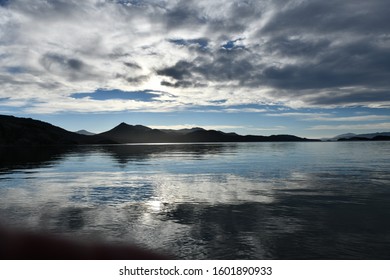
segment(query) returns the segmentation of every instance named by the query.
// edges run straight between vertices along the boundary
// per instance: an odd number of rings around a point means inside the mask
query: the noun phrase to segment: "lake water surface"
[[[182,259],[390,259],[390,142],[341,142],[314,143],[232,143],[88,146],[61,148],[12,148],[0,149],[0,221],[7,225],[83,238],[95,237],[114,242],[135,243],[147,248],[168,252]]]

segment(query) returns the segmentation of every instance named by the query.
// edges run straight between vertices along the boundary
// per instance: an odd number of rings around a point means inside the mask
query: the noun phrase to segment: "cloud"
[[[288,117],[297,118],[304,121],[332,122],[358,122],[362,123],[390,120],[390,116],[386,115],[366,115],[352,116],[340,117],[330,113],[316,113],[294,112],[290,112],[286,113],[269,113],[265,116],[276,117]],[[329,130],[331,126],[332,127],[336,127],[333,125],[325,125],[321,126],[315,126],[314,128],[318,129],[321,127],[328,127]],[[364,128],[369,126],[363,125]]]
[[[308,112],[310,113],[304,112],[289,112],[285,113],[269,113],[265,116],[280,117],[293,117],[301,119],[307,121],[315,121],[338,122],[365,122],[385,120],[389,120],[390,116],[386,115],[363,115],[355,116],[337,117],[329,113],[314,113]]]
[[[347,0],[342,3],[336,0],[328,1],[290,1],[286,4],[281,1],[276,1],[280,11],[270,20],[262,31],[265,33],[274,33],[299,32],[303,30],[307,33],[316,35],[322,32],[322,34],[345,33],[360,34],[364,32],[371,34],[382,34],[382,32],[386,32],[388,27],[381,25],[387,16],[386,9],[387,5],[386,1],[380,0],[375,0],[369,3],[365,1],[359,1]]]
[[[390,129],[390,123],[388,122],[386,123],[367,124],[349,125],[322,125],[314,126],[307,129],[310,130],[340,130],[344,131],[361,130],[374,130],[381,131],[381,130],[385,131],[389,131]]]
[[[273,127],[257,127],[252,129],[252,131],[284,131],[288,128],[284,126],[275,126]]]
[[[316,96],[311,96],[307,97],[306,102],[309,104],[319,106],[348,106],[346,105],[354,106],[379,107],[382,105],[385,106],[390,106],[390,97],[388,91],[380,90],[377,91],[369,89],[367,90],[361,89],[357,90],[353,89],[349,89],[349,91],[337,90],[329,92],[325,92]]]
[[[227,108],[222,110],[223,112],[232,113],[261,113],[269,111],[267,109],[251,108]]]
[[[390,118],[390,116],[384,115],[362,115],[362,116],[342,117],[317,117],[309,118],[308,120],[322,121],[333,122],[363,122],[385,120],[389,120]]]
[[[70,81],[81,80],[86,80],[95,78],[91,70],[91,67],[87,65],[82,61],[76,58],[69,58],[65,56],[56,54],[46,54],[41,57],[40,62],[45,69],[49,72],[53,74],[60,75],[67,77]]]
[[[193,66],[192,64],[186,61],[178,61],[174,66],[159,70],[157,72],[158,75],[171,77],[172,78],[176,80],[182,80],[185,78],[190,78],[191,76],[191,70]]]
[[[278,117],[301,117],[310,119],[319,118],[326,116],[327,116],[331,115],[327,113],[316,113],[298,112],[289,112],[285,113],[270,113],[266,114],[267,116]]]
[[[0,2],[0,79],[2,86],[0,97],[35,103],[30,109],[48,107],[45,111],[52,111],[56,102],[74,103],[73,93],[93,92],[100,88],[130,92],[152,90],[171,93],[170,97],[165,100],[145,100],[145,110],[152,108],[190,107],[209,106],[217,100],[227,100],[219,106],[232,106],[275,105],[296,108],[340,108],[357,106],[375,108],[389,108],[390,72],[390,27],[387,20],[387,0],[305,1],[298,0],[286,1],[237,1],[177,0],[173,1],[153,0],[124,1],[104,0],[66,1],[62,0],[9,0]],[[83,110],[101,110],[100,100],[91,99]],[[127,110],[138,110],[140,104],[127,103]],[[123,105],[118,104],[118,110],[123,110]],[[81,106],[77,104],[67,109]]]

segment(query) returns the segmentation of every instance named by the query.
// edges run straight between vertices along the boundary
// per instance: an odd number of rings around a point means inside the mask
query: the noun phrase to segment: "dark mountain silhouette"
[[[103,138],[107,138],[119,143],[174,143],[203,142],[251,142],[274,141],[318,141],[290,135],[257,136],[253,135],[242,136],[235,133],[227,133],[215,130],[207,130],[200,128],[196,128],[180,130],[160,130],[138,125],[129,125],[125,123],[121,123],[120,125],[106,132],[96,135]]]
[[[350,133],[342,134],[326,140],[331,141],[367,141],[371,140],[375,141],[384,140],[389,140],[390,136],[390,132],[375,132],[377,133],[358,134]]]
[[[181,137],[181,138],[183,142],[233,142],[237,142],[242,141],[243,136],[235,135],[230,134],[219,131],[213,130],[198,130],[187,133]]]
[[[390,136],[386,135],[377,135],[371,138],[358,136],[357,136],[349,138],[341,138],[336,141],[388,141],[390,140]]]
[[[368,138],[355,136],[356,137],[346,138],[340,138],[336,141],[368,141],[372,140]]]
[[[152,129],[148,127],[140,125],[129,125],[122,122],[122,123],[110,130],[97,135],[112,140],[119,143],[146,143],[165,142],[169,142],[170,138],[169,139],[170,134],[169,134],[157,129]]]
[[[140,125],[131,125],[122,123],[110,130],[99,134],[91,135],[84,135],[77,133],[68,131],[48,123],[28,118],[21,118],[10,116],[0,115],[0,145],[17,145],[21,146],[42,145],[66,145],[89,144],[111,144],[134,143],[177,143],[200,142],[260,142],[293,141],[320,141],[318,140],[308,139],[290,135],[280,135],[264,136],[248,135],[244,136],[233,133],[227,133],[215,130],[206,130],[202,128],[196,128],[176,130],[164,130],[154,129]]]
[[[377,141],[388,141],[390,140],[390,136],[382,135],[378,135],[374,137],[373,136],[372,140]]]
[[[344,134],[339,135],[329,138],[323,138],[320,140],[327,141],[337,141],[338,139],[345,138],[351,138],[357,135],[353,133],[346,133]]]
[[[366,138],[373,139],[378,136],[385,136],[389,137],[390,136],[390,132],[375,132],[377,133],[361,134],[355,135],[358,137],[362,137]]]
[[[113,141],[99,137],[95,137],[91,138],[91,136],[82,135],[65,130],[61,128],[42,121],[34,120],[30,118],[20,118],[12,116],[0,115],[0,145],[17,145],[21,146],[42,145],[65,145],[88,144],[108,143]]]

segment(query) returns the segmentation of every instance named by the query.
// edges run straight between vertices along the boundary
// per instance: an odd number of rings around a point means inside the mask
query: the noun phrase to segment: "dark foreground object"
[[[84,242],[67,239],[47,234],[42,234],[10,230],[5,229],[0,227],[0,259],[7,260],[126,260],[168,259],[167,256],[142,249],[135,246],[127,245],[112,245],[99,242]]]

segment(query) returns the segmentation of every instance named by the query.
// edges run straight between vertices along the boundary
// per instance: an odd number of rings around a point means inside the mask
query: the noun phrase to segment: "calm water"
[[[94,146],[59,149],[0,149],[0,221],[13,226],[83,237],[95,237],[114,242],[136,243],[145,247],[170,252],[183,259],[390,259],[390,142],[348,142],[342,143],[248,143]]]

